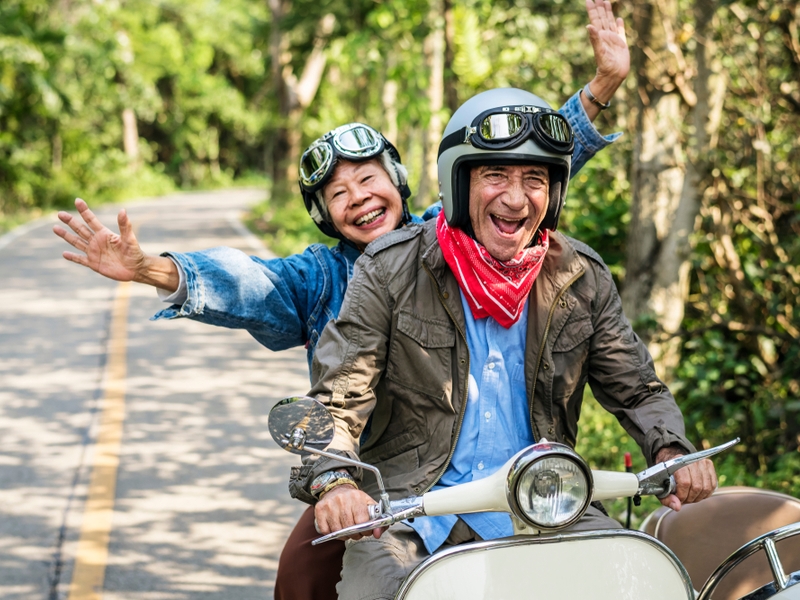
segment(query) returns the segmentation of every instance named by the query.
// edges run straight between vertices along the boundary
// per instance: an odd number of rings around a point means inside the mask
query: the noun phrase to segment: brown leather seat
[[[649,516],[640,529],[658,539],[673,551],[688,571],[695,589],[699,590],[718,566],[736,550],[751,540],[774,529],[800,521],[800,500],[784,494],[755,488],[734,486],[718,489],[711,497],[699,503],[686,505],[677,513],[663,506]],[[773,580],[765,554],[758,552],[733,569],[721,582],[713,596],[713,600],[735,600]],[[777,543],[776,547],[786,574],[800,570],[800,535]]]

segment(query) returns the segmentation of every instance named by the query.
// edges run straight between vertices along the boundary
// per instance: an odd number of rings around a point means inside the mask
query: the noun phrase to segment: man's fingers
[[[659,500],[663,505],[677,512],[681,509],[681,503],[679,499],[673,493],[665,498]]]
[[[625,26],[622,18],[616,18],[616,26],[617,34],[624,40],[627,46],[627,39]]]
[[[696,488],[700,485],[693,481],[693,464],[680,470],[675,473],[676,488],[675,495],[682,503],[691,503],[700,491]]]
[[[715,470],[712,461],[705,459],[699,464],[703,477],[703,492],[700,499],[704,499],[710,496],[717,488],[718,482]]]
[[[692,503],[697,502],[706,498],[716,489],[716,476],[712,462],[706,459],[697,463],[694,463],[682,469],[675,473],[677,488],[676,494],[682,503]]]
[[[599,33],[597,29],[593,24],[587,25],[587,29],[592,47],[596,49],[600,40],[599,37]]]

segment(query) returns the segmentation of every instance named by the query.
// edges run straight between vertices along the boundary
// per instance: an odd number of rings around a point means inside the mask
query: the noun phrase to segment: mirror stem
[[[380,472],[375,466],[352,459],[348,457],[335,454],[322,450],[307,448],[303,448],[304,451],[319,455],[328,458],[335,460],[370,471],[375,475],[380,492],[381,512],[391,514],[391,506],[388,494],[386,491]]]

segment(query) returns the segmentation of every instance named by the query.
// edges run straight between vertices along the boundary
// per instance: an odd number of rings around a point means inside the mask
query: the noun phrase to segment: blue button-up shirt
[[[492,317],[475,320],[462,293],[461,297],[465,316],[467,341],[470,358],[470,371],[467,403],[459,436],[451,462],[434,489],[456,485],[484,478],[496,472],[506,461],[520,450],[534,443],[528,407],[524,370],[527,321],[527,308],[523,309],[521,318],[507,330]],[[513,535],[513,529],[510,517],[507,513],[477,513],[459,516],[483,539],[493,539]],[[422,537],[428,551],[432,553],[443,544],[457,520],[457,515],[438,517],[421,517],[408,524]]]

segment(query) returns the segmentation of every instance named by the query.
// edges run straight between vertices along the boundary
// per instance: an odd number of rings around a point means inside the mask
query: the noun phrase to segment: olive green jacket
[[[458,284],[440,252],[434,220],[387,234],[370,244],[358,260],[338,319],[330,322],[321,335],[312,367],[312,380],[317,382],[309,393],[328,406],[336,421],[335,437],[330,447],[379,467],[391,498],[422,494],[436,483],[447,468],[458,440],[466,404],[470,366],[464,317]],[[642,449],[649,465],[660,448],[675,443],[691,452],[695,450],[685,438],[683,418],[670,392],[655,374],[651,356],[622,313],[621,301],[609,271],[597,254],[586,245],[554,231],[540,273],[529,295],[525,373],[531,426],[535,437],[575,445],[585,385],[588,381],[599,403],[612,413]],[[293,496],[312,503],[308,488],[315,475],[341,465],[330,459],[308,460],[293,472],[289,487]],[[371,474],[365,473],[362,489],[374,496],[377,488]]]

